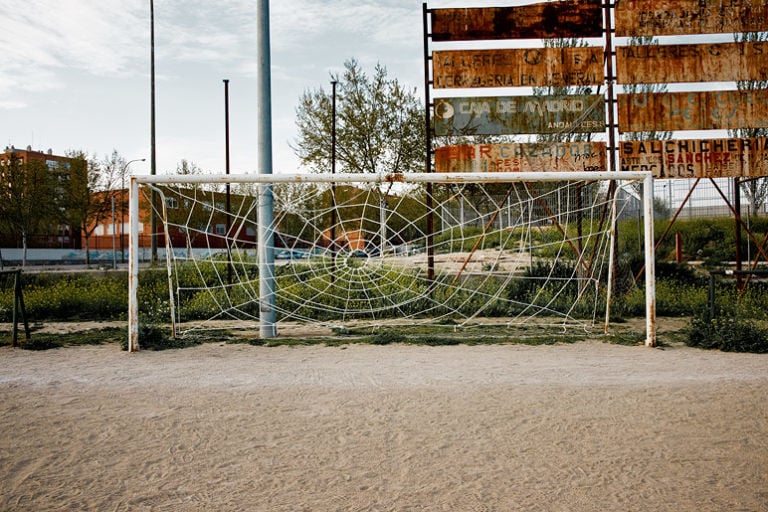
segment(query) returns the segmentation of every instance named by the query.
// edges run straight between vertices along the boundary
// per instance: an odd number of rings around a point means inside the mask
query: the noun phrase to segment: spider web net
[[[273,203],[275,305],[279,327],[298,324],[335,327],[439,325],[452,327],[489,324],[525,328],[533,326],[592,329],[605,312],[608,273],[612,207],[620,214],[633,197],[610,186],[611,181],[426,184],[313,183],[305,182],[271,184]],[[259,324],[258,206],[263,185],[234,184],[227,207],[223,185],[144,185],[145,204],[149,204],[149,190],[154,189],[160,198],[156,212],[163,224],[158,245],[167,258],[169,295],[160,303],[140,299],[148,315],[173,314],[177,332],[219,326],[221,321],[236,321],[242,326]]]

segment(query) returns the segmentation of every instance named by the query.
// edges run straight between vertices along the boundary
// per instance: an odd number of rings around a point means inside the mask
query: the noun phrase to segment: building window
[[[225,235],[226,233],[226,225],[224,224],[216,224],[216,234],[219,235]]]
[[[173,197],[167,197],[166,200],[166,207],[169,209],[178,209],[179,207],[179,203],[177,198]]]

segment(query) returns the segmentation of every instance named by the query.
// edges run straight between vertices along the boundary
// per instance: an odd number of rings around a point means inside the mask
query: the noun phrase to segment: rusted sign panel
[[[431,38],[436,42],[451,41],[493,40],[508,39],[534,39],[564,37],[585,38],[603,36],[602,0],[567,0],[514,7],[462,8],[436,9],[431,11]]]
[[[768,90],[748,91],[713,91],[625,94],[618,95],[619,130],[623,132],[728,129],[751,128],[768,128]]]
[[[768,176],[768,139],[761,137],[747,138],[652,141],[625,141],[620,144],[621,171],[651,171],[655,178],[708,178],[731,177],[761,177]]]
[[[582,133],[605,131],[605,101],[603,95],[570,95],[568,96],[522,96],[443,98],[435,100],[435,134],[439,136],[444,135],[487,135],[575,132]]]
[[[575,142],[573,143],[521,143],[449,146],[440,147],[435,150],[435,168],[437,172],[572,172],[578,171],[591,172],[606,170],[606,144],[602,142]]]
[[[728,43],[681,45],[650,45],[617,47],[617,78],[619,83],[631,84],[753,80],[768,80],[768,43],[762,42]]]
[[[604,82],[603,49],[596,47],[569,47],[567,48],[538,48],[518,49],[434,51],[433,58],[434,88],[439,89],[462,88],[561,86],[598,85]]]
[[[768,31],[768,3],[761,0],[616,0],[615,13],[616,36],[651,36],[674,35],[711,34]]]

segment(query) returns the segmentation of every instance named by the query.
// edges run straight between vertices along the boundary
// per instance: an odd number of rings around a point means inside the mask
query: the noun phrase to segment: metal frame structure
[[[14,303],[12,313],[12,322],[13,326],[12,337],[12,347],[18,347],[18,341],[19,319],[23,322],[26,341],[31,339],[31,333],[28,321],[23,297],[22,282],[22,269],[14,269],[12,270],[0,270],[0,276],[7,275],[14,275]]]
[[[270,185],[280,183],[360,183],[379,184],[398,183],[447,184],[537,182],[600,180],[643,180],[644,236],[645,254],[646,346],[656,346],[655,279],[653,215],[653,178],[650,172],[538,172],[534,173],[407,173],[373,174],[243,174],[140,176],[131,176],[130,191],[129,286],[129,335],[128,346],[130,352],[139,351],[138,285],[139,263],[139,187],[143,184],[213,184],[244,183],[259,184],[259,191],[270,190]],[[260,275],[271,282],[262,283],[262,307],[274,312],[274,273],[259,271]],[[274,252],[272,242],[259,251],[259,266],[274,264]],[[277,334],[274,318],[267,317],[264,328],[271,334]],[[271,224],[272,212],[264,218],[259,208],[259,226],[267,219]],[[615,215],[611,230],[615,232]],[[263,295],[263,290],[268,290],[267,294]]]

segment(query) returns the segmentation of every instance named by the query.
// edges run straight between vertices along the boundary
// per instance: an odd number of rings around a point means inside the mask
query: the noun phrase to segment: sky
[[[77,149],[100,161],[116,150],[126,160],[146,158],[146,162],[132,162],[129,173],[149,174],[150,165],[150,33],[149,0],[0,0],[0,150],[10,145],[58,154]],[[224,78],[229,80],[231,173],[257,173],[257,87],[256,0],[154,0],[155,28],[157,174],[174,173],[183,158],[210,173],[225,172]],[[369,74],[378,62],[395,78],[424,97],[422,0],[282,0],[270,2],[273,155],[274,173],[304,172],[291,146],[296,140],[295,110],[302,92],[320,87],[330,92],[330,76],[343,70],[344,61],[355,57]],[[429,2],[429,8],[499,5],[495,0],[437,0]],[[538,0],[507,0],[504,5],[527,5]],[[483,42],[474,44],[496,46],[500,42]],[[541,43],[516,41],[517,46]]]
[[[129,173],[148,174],[150,167],[150,31],[149,0],[0,0],[0,149],[11,146],[61,154],[77,149],[100,161],[116,150],[127,160],[147,158],[130,165]],[[158,174],[173,173],[183,158],[210,173],[224,173],[225,166],[224,78],[229,80],[231,173],[256,173],[257,119],[256,0],[154,0],[156,101],[156,149]],[[291,146],[296,141],[295,110],[302,92],[322,87],[330,91],[330,74],[342,71],[344,62],[355,57],[369,74],[378,62],[403,84],[416,89],[423,99],[423,53],[422,2],[418,0],[283,0],[270,2],[274,173],[303,172]],[[430,8],[466,6],[465,1],[444,0],[429,3]],[[495,5],[491,2],[473,0],[473,6]]]

